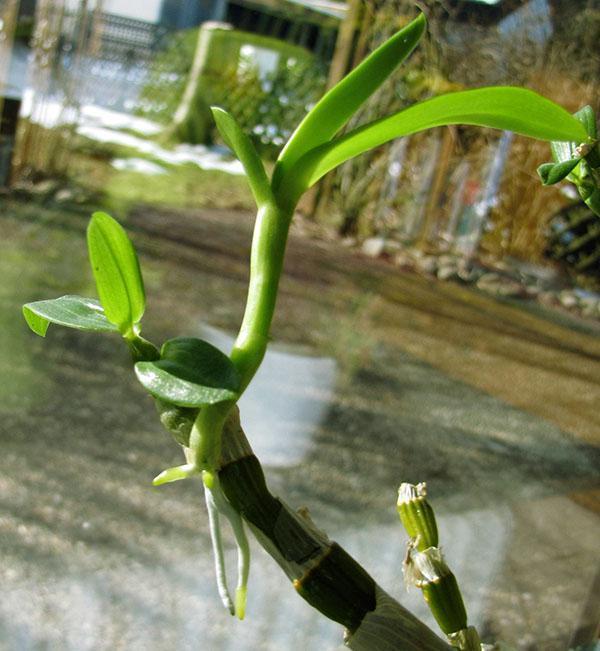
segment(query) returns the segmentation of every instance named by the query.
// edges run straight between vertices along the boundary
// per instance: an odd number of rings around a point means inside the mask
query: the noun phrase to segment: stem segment
[[[251,251],[249,290],[245,312],[240,330],[230,356],[241,377],[240,396],[247,387],[262,362],[268,345],[270,328],[274,312],[289,228],[293,210],[282,209],[274,202],[268,202],[259,207],[256,220]],[[205,484],[210,488],[214,480],[214,473],[220,453],[223,425],[234,403],[224,402],[201,408],[190,434],[189,446],[192,451],[195,464],[202,471]]]
[[[240,426],[238,409],[233,409],[224,426],[222,452],[218,470],[218,478],[224,494],[231,506],[251,528],[258,541],[280,566],[301,596],[325,616],[343,625],[347,630],[347,646],[355,651],[450,651],[450,647],[421,622],[398,603],[384,593],[359,563],[315,526],[304,511],[296,512],[269,492],[262,469]]]
[[[293,209],[283,209],[273,201],[259,207],[254,232],[251,254],[249,289],[246,307],[242,324],[230,356],[241,377],[241,385],[240,394],[244,391],[258,369],[266,351],[271,323],[273,317],[289,228]]]

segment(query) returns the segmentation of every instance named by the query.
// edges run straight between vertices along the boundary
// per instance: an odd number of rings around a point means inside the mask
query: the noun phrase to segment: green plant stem
[[[218,465],[218,478],[222,490],[230,505],[248,524],[260,544],[280,566],[300,596],[325,616],[346,627],[346,645],[355,651],[449,651],[450,647],[418,619],[385,593],[359,563],[315,526],[305,510],[296,512],[269,492],[261,465],[251,448],[240,425],[238,409],[233,409],[224,425],[221,456]]]
[[[241,379],[240,394],[245,390],[262,362],[268,345],[270,328],[274,312],[291,218],[294,209],[285,209],[273,202],[268,202],[259,207],[254,230],[251,254],[249,287],[246,307],[241,327],[231,353],[231,359],[237,369]],[[194,463],[204,472],[204,482],[210,487],[213,481],[213,476],[220,453],[222,427],[234,403],[229,401],[203,407],[199,412],[191,432],[189,446],[192,451]]]
[[[258,369],[266,351],[272,319],[274,312],[291,218],[293,214],[293,207],[283,208],[274,202],[268,202],[259,208],[255,225],[251,254],[249,289],[246,307],[241,327],[230,356],[241,377],[240,394],[244,391]]]
[[[234,403],[230,401],[206,406],[200,409],[190,433],[189,445],[194,466],[203,472],[203,481],[208,488],[213,488],[214,476],[221,449],[221,435],[224,423]]]

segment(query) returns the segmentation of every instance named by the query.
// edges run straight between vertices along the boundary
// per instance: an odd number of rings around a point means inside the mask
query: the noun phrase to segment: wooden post
[[[227,46],[223,44],[222,33],[232,29],[230,24],[211,21],[203,23],[199,30],[193,62],[182,98],[175,112],[172,123],[165,133],[167,137],[176,134],[183,140],[194,143],[206,143],[212,119],[209,107],[202,96],[201,78],[215,61],[215,55],[210,51],[217,44],[221,58],[221,63],[226,64]]]
[[[0,117],[2,114],[4,99],[6,92],[11,59],[12,48],[13,44],[18,12],[19,0],[0,0]]]

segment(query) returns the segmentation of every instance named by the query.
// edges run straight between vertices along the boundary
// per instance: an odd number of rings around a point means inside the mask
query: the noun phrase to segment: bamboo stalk
[[[245,436],[239,420],[239,410],[235,407],[225,424],[218,473],[221,488],[233,508],[241,515],[265,550],[273,557],[293,584],[299,595],[324,615],[346,627],[345,644],[355,651],[447,651],[451,648],[424,624],[381,589],[361,565],[336,543],[330,540],[303,511],[296,512],[269,492],[261,465]]]

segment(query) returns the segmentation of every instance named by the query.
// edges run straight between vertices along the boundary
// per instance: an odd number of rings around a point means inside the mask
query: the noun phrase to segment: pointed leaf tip
[[[184,464],[184,465],[168,468],[163,471],[153,479],[152,484],[156,486],[189,478],[193,475],[199,473],[194,464]]]
[[[426,27],[426,17],[422,12],[419,16],[387,40],[367,57],[353,70],[327,92],[302,121],[285,146],[280,155],[273,174],[273,187],[277,190],[300,158],[309,151],[330,141],[367,100],[385,81],[392,73],[413,51],[423,34]]]
[[[31,330],[41,336],[45,336],[50,323],[80,330],[102,332],[118,332],[117,327],[108,321],[99,302],[93,299],[74,295],[66,295],[56,299],[39,301],[26,304],[22,308],[24,317]]]
[[[226,144],[230,147],[244,167],[251,191],[259,207],[272,199],[272,195],[269,181],[262,162],[253,144],[232,115],[220,107],[214,106],[211,109],[218,130]]]
[[[50,323],[49,320],[41,316],[31,309],[30,305],[26,303],[22,308],[23,315],[30,329],[36,334],[42,337],[45,337]]]

